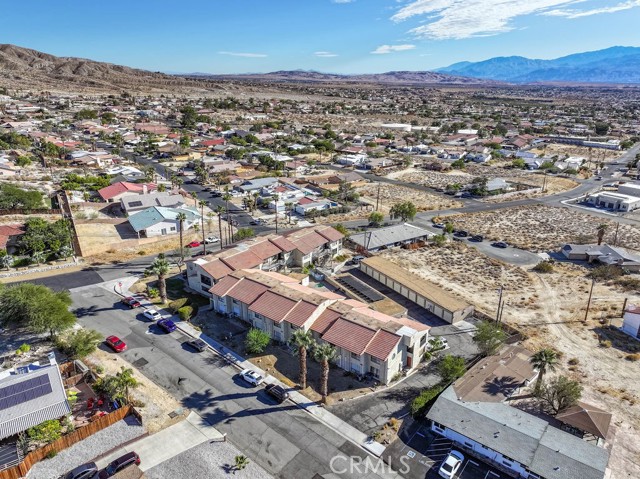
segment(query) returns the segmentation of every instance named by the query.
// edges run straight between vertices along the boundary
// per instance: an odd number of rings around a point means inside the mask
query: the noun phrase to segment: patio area
[[[74,426],[77,428],[82,427],[109,413],[112,409],[108,401],[104,398],[99,397],[87,383],[83,381],[73,386],[67,388],[67,397],[72,405],[72,410],[71,414]]]

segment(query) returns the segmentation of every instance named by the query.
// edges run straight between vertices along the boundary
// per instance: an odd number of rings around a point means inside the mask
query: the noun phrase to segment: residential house
[[[403,223],[382,228],[371,229],[363,233],[352,234],[349,238],[349,242],[359,248],[372,252],[410,244],[425,241],[434,234],[426,230],[407,223]]]
[[[510,346],[497,355],[482,359],[438,397],[426,416],[430,422],[432,431],[454,442],[453,447],[469,457],[478,457],[513,476],[528,479],[603,479],[607,471],[609,453],[606,449],[585,441],[581,438],[552,426],[548,421],[511,406],[504,402],[522,387],[530,384],[536,375],[529,361],[532,353],[518,346]]]
[[[25,233],[22,224],[17,224],[15,225],[0,225],[0,250],[5,250],[9,254],[13,254],[16,250],[18,245],[19,237]]]
[[[130,215],[154,206],[158,206],[172,208],[178,208],[185,204],[185,200],[183,196],[178,194],[173,194],[169,192],[155,192],[144,195],[131,195],[125,196],[120,199],[121,207],[122,211],[129,215]]]
[[[621,247],[614,247],[607,244],[598,245],[594,244],[586,244],[582,245],[572,244],[566,244],[561,248],[561,252],[567,259],[574,260],[581,260],[591,263],[596,261],[604,265],[609,265],[616,266],[630,272],[640,272],[640,256],[632,253]]]
[[[278,179],[274,177],[266,177],[264,178],[258,178],[244,182],[240,185],[235,188],[239,191],[246,193],[260,192],[264,189],[274,187],[278,183]]]
[[[256,269],[277,271],[295,267],[304,267],[314,263],[320,263],[341,253],[343,235],[329,226],[316,226],[287,232],[283,235],[269,235],[246,241],[231,249],[223,250],[211,255],[193,260],[187,261],[187,280],[190,288],[208,297],[209,288],[234,271],[251,268]]]
[[[107,202],[118,202],[125,196],[134,194],[141,195],[154,191],[156,189],[156,185],[152,183],[140,184],[142,183],[118,182],[98,190],[98,193],[103,200]]]
[[[640,197],[611,191],[602,191],[594,194],[589,194],[586,199],[588,203],[596,207],[603,208],[615,211],[621,211],[626,212],[633,211],[640,208]]]
[[[145,178],[145,174],[140,170],[132,166],[119,165],[112,168],[106,170],[107,175],[123,177],[125,182],[134,182]]]
[[[273,272],[248,269],[231,273],[210,289],[212,309],[222,314],[230,314],[266,332],[276,341],[287,342],[296,329],[311,331],[316,342],[326,342],[336,347],[337,353],[335,361],[338,367],[357,374],[368,374],[387,385],[402,369],[411,370],[417,367],[427,347],[429,326],[406,318],[397,318],[372,310],[364,303],[330,292],[301,285],[296,279]]]
[[[62,378],[54,357],[52,356],[49,364],[42,365],[35,363],[22,367],[1,371],[0,378],[0,440],[5,439],[20,433],[45,421],[60,419],[69,414],[71,410],[66,395]]]
[[[180,222],[177,217],[181,213],[185,214],[187,218],[183,223],[184,230],[187,230],[200,221],[200,214],[194,208],[185,206],[174,208],[153,206],[129,216],[128,221],[133,230],[140,236],[147,237],[163,236],[178,233],[180,230]]]

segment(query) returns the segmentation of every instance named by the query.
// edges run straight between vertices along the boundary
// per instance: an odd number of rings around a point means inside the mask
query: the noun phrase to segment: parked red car
[[[126,350],[127,346],[126,345],[121,339],[116,336],[112,335],[112,336],[107,337],[105,343],[110,347],[116,352],[118,353],[123,351]]]
[[[126,297],[121,300],[121,302],[126,305],[131,309],[140,307],[141,303],[133,297]]]
[[[187,247],[192,248],[201,246],[201,242],[197,241],[191,241],[187,246]]]

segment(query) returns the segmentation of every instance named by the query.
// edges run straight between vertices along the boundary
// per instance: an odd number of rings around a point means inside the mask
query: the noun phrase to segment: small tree
[[[557,414],[576,404],[581,397],[582,393],[582,387],[579,383],[564,376],[559,376],[541,387],[540,391],[537,395],[546,406],[555,414]]]
[[[60,339],[57,343],[58,347],[71,357],[80,359],[85,357],[95,351],[98,345],[102,340],[102,335],[98,332],[94,330],[79,329],[71,333]]]
[[[269,334],[259,329],[255,328],[251,328],[247,334],[245,341],[245,347],[246,351],[250,354],[260,354],[264,352],[266,348],[269,344],[271,340]]]
[[[373,226],[378,227],[382,225],[384,221],[384,216],[381,212],[374,211],[369,215],[368,219],[369,223]]]
[[[458,356],[446,355],[439,364],[438,367],[439,372],[444,382],[449,383],[463,376],[466,371],[465,362],[464,358]]]
[[[390,210],[390,215],[391,219],[399,218],[403,222],[409,221],[414,219],[417,212],[416,206],[410,201],[407,201],[395,204]]]
[[[161,299],[163,303],[167,303],[166,280],[166,275],[169,273],[170,267],[168,262],[161,252],[148,269],[148,271],[158,277],[158,287]]]
[[[530,362],[533,366],[533,367],[539,371],[535,386],[534,393],[539,395],[543,382],[543,376],[547,371],[554,371],[558,361],[557,354],[554,350],[547,348],[538,351],[530,358]]]
[[[43,442],[47,444],[51,443],[61,437],[62,433],[62,426],[58,420],[53,419],[45,421],[38,425],[28,429],[27,434],[30,439],[35,442]]]
[[[10,255],[6,254],[0,258],[0,262],[2,265],[2,267],[6,268],[8,271],[13,265],[14,261],[14,257]]]
[[[483,355],[487,356],[495,354],[499,349],[507,338],[507,334],[503,330],[499,323],[487,321],[482,321],[477,325],[477,329],[473,339],[477,344],[480,350]]]
[[[185,322],[190,320],[193,315],[193,307],[189,306],[184,306],[178,309],[178,315],[180,319],[180,320],[185,321]]]
[[[349,230],[341,223],[339,223],[335,225],[334,224],[333,228],[342,234],[346,237],[348,237],[350,234]]]
[[[446,243],[446,238],[444,234],[437,234],[430,238],[431,242],[437,246],[442,246]]]
[[[600,245],[602,244],[604,237],[605,234],[609,227],[607,224],[601,224],[596,227],[597,234],[597,244]]]
[[[246,467],[249,463],[249,461],[247,457],[243,455],[236,455],[234,459],[234,467],[236,471],[242,470],[246,468]]]

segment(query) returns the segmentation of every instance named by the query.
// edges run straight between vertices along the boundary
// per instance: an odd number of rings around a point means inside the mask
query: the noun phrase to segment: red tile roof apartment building
[[[336,364],[343,369],[360,374],[369,373],[382,383],[388,384],[396,374],[404,369],[410,370],[417,367],[426,350],[429,334],[429,326],[407,318],[397,318],[373,310],[363,303],[338,294],[301,285],[296,279],[275,272],[256,269],[242,269],[230,273],[210,288],[212,309],[219,313],[232,315],[268,333],[276,341],[287,342],[296,329],[302,328],[311,332],[316,341],[330,343],[337,348]]]

